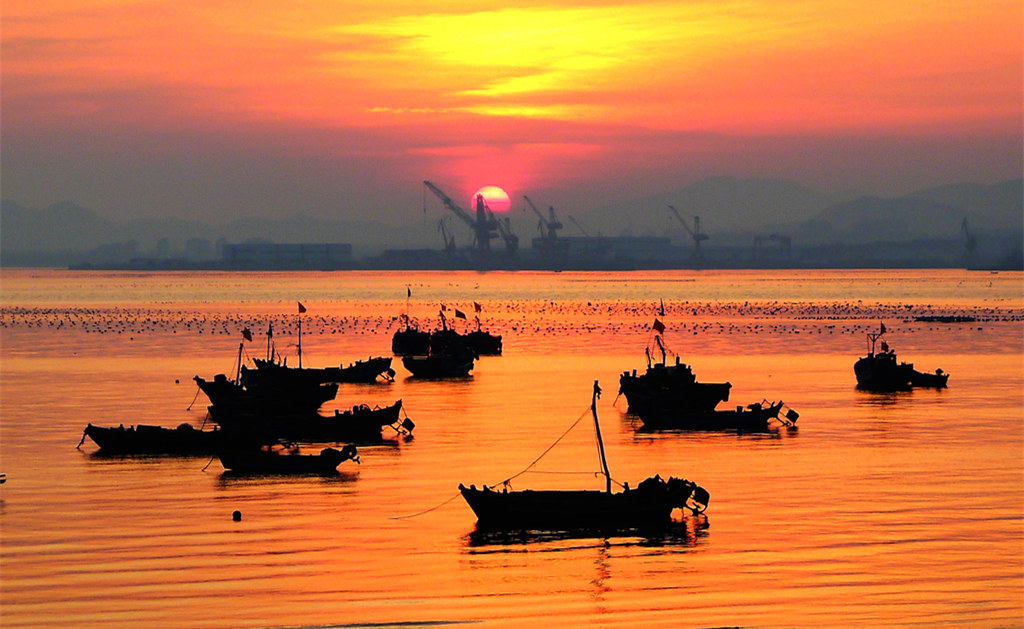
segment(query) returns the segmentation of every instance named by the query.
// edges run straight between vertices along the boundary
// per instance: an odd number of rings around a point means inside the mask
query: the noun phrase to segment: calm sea
[[[4,627],[313,627],[459,625],[513,626],[772,627],[1020,627],[1024,618],[1024,275],[952,271],[529,273],[101,273],[0,270],[0,473],[0,624]],[[504,336],[505,355],[481,358],[469,380],[415,381],[396,360],[397,380],[389,385],[345,385],[327,409],[403,400],[416,428],[412,439],[361,448],[362,464],[343,463],[335,477],[231,476],[207,457],[103,457],[89,439],[76,450],[86,424],[204,424],[205,402],[191,378],[232,372],[244,326],[257,334],[246,356],[263,356],[262,332],[273,321],[278,350],[294,362],[301,301],[304,365],[325,366],[388,353],[402,311],[432,327],[442,303],[472,316],[479,302],[483,326]],[[594,379],[605,389],[598,406],[612,477],[632,485],[655,473],[686,477],[709,489],[712,503],[704,516],[679,515],[670,532],[655,537],[566,535],[555,532],[479,533],[457,484],[495,484],[524,469],[586,411]],[[730,405],[781,399],[800,413],[799,428],[758,435],[641,432],[616,395],[618,374],[643,367],[655,316],[665,323],[668,349],[694,368],[699,380],[732,382]],[[883,395],[857,391],[852,366],[881,321],[901,359],[950,372],[949,388]],[[530,472],[513,480],[514,488],[602,488],[592,424],[584,420]],[[962,317],[955,323],[918,317]]]

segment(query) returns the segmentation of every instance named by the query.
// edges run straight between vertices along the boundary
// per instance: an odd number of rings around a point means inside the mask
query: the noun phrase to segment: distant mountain
[[[961,239],[963,220],[967,219],[969,228],[976,235],[981,235],[992,246],[1006,248],[1015,238],[1019,244],[1024,220],[1024,180],[1013,180],[992,185],[972,184],[959,184],[928,189],[897,198],[863,197],[828,207],[809,220],[797,226],[793,235],[802,242],[814,244],[832,242],[861,243],[885,241],[896,242],[924,239]]]
[[[617,204],[587,213],[585,217],[588,223],[601,228],[606,235],[615,235],[625,228],[635,235],[651,234],[664,235],[667,231],[687,236],[677,220],[669,213],[668,206],[673,205],[692,226],[692,216],[700,216],[704,232],[718,234],[733,232],[753,232],[784,224],[801,222],[810,218],[837,199],[813,190],[794,181],[773,179],[743,179],[721,176],[703,180],[676,190],[649,196],[627,204]]]
[[[965,217],[969,217],[973,226],[980,230],[1021,229],[1024,224],[1024,179],[1015,179],[991,185],[964,183],[932,188],[912,193],[906,197],[927,199],[960,209]]]
[[[121,236],[119,227],[112,222],[102,218],[91,210],[66,202],[58,203],[43,209],[27,208],[13,201],[5,200],[0,203],[0,252],[9,253],[80,251],[118,240]]]
[[[870,196],[837,199],[787,180],[714,177],[671,191],[648,196],[629,203],[612,205],[576,216],[592,235],[670,236],[675,245],[691,247],[691,239],[667,208],[673,204],[692,227],[693,216],[701,216],[703,231],[711,236],[705,247],[751,248],[754,237],[776,234],[792,238],[792,247],[934,240],[967,242],[961,228],[965,217],[979,252],[998,255],[1020,249],[1024,217],[1024,179],[988,185],[965,183],[932,188],[893,198]],[[0,264],[68,264],[83,260],[97,261],[145,256],[216,255],[213,244],[220,241],[235,243],[257,240],[285,243],[343,242],[352,244],[355,258],[378,254],[385,249],[442,248],[436,213],[399,227],[374,221],[335,221],[297,215],[275,219],[242,218],[221,224],[179,220],[109,221],[90,209],[66,202],[37,210],[6,199],[0,205]],[[535,222],[518,216],[510,218],[523,246],[528,248]],[[458,248],[471,245],[472,235],[463,224],[452,228]],[[562,235],[579,235],[574,228],[565,227]]]
[[[220,225],[176,219],[149,219],[115,222],[103,218],[94,211],[68,202],[58,203],[43,209],[26,207],[5,199],[0,207],[0,264],[51,264],[66,265],[86,259],[99,262],[151,255],[183,255],[188,240],[200,239],[212,244],[219,240],[235,243],[256,240],[284,243],[310,243],[341,242],[353,244],[356,257],[379,253],[385,248],[440,246],[440,237],[435,235],[436,221],[426,221],[403,227],[396,227],[373,221],[331,221],[299,215],[276,219],[242,218]]]

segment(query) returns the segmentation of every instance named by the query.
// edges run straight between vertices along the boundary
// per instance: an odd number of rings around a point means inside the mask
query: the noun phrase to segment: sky
[[[885,196],[955,182],[992,183],[1021,176],[1024,117],[1024,10],[1019,0],[809,0],[657,2],[623,0],[520,2],[368,0],[222,3],[203,0],[5,0],[0,7],[0,195],[35,208],[69,200],[115,220],[140,217],[199,218],[217,222],[243,217],[278,217],[298,213],[331,219],[377,219],[394,223],[418,219],[428,198],[422,180],[431,180],[468,209],[473,192],[486,184],[580,213],[596,206],[671,191],[712,176],[791,179],[820,191],[857,191]]]

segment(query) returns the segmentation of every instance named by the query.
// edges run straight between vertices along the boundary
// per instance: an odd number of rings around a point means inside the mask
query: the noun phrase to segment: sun
[[[498,186],[488,185],[480,188],[472,195],[470,207],[475,212],[477,197],[482,196],[489,209],[496,213],[508,212],[511,208],[511,201],[507,192]]]

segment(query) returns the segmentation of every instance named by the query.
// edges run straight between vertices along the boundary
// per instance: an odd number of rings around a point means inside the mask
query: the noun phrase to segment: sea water
[[[842,627],[846,626],[1006,627],[1024,623],[1024,275],[950,270],[565,273],[116,273],[5,269],[0,272],[0,473],[0,622],[3,627],[298,627],[455,625]],[[255,334],[242,348],[243,360],[265,356],[269,323],[277,351],[295,366],[301,324],[303,365],[324,367],[389,353],[391,337],[405,313],[427,329],[438,325],[442,306],[448,323],[461,331],[481,326],[504,337],[504,355],[479,359],[470,379],[419,382],[395,359],[396,380],[390,384],[344,385],[324,410],[401,401],[416,426],[411,438],[391,433],[385,444],[360,447],[361,463],[344,462],[335,476],[233,476],[211,457],[105,457],[88,438],[76,449],[86,425],[206,425],[206,401],[191,378],[235,373],[242,328]],[[712,499],[705,515],[677,513],[669,533],[653,535],[521,531],[503,535],[483,533],[457,491],[458,483],[497,485],[510,478],[511,488],[603,488],[589,403],[595,379],[604,391],[597,406],[612,477],[631,486],[652,475],[687,477],[708,489]],[[800,414],[796,430],[780,427],[766,434],[643,432],[617,391],[620,372],[646,369],[645,347],[661,358],[651,326],[663,321],[668,360],[688,363],[701,381],[732,383],[729,406],[780,399]],[[899,359],[950,373],[949,388],[880,394],[857,391],[852,365],[882,323]]]

